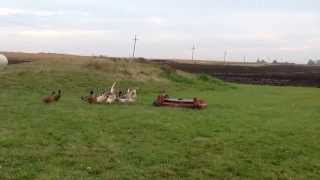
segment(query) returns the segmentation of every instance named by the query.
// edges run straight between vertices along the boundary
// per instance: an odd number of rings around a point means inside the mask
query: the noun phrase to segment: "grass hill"
[[[0,68],[0,179],[318,179],[320,175],[320,146],[318,142],[320,126],[320,95],[318,88],[301,88],[241,85],[225,83],[205,75],[195,75],[174,70],[165,66],[138,61],[103,57],[84,57],[68,55],[44,54],[15,54],[15,60],[33,60],[29,63],[12,65]],[[137,87],[139,100],[135,105],[90,105],[80,101],[80,96],[87,95],[90,90],[101,90],[110,87],[113,81],[118,81],[121,88]],[[173,96],[193,98],[197,96],[208,101],[209,107],[203,110],[160,108],[152,106],[153,99],[163,90]],[[63,95],[61,101],[55,104],[47,105],[41,103],[41,97],[57,89],[63,89]]]

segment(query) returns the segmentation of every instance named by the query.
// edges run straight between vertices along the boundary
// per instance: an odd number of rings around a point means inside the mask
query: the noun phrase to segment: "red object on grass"
[[[202,100],[197,98],[189,99],[181,99],[169,98],[169,96],[165,95],[159,95],[155,101],[154,100],[154,105],[156,106],[160,106],[177,107],[191,108],[198,109],[203,109],[207,107],[208,106],[207,102],[206,102]]]

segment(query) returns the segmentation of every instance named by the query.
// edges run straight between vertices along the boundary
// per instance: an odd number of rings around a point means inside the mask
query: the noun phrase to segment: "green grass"
[[[51,62],[36,62],[29,65],[16,65],[0,70],[0,179],[193,179],[320,179],[320,111],[320,94],[317,88],[306,88],[255,86],[227,84],[204,75],[196,76],[170,70],[160,69],[157,76],[151,77],[149,68],[158,68],[154,65],[135,64],[136,71],[129,70],[127,63],[120,65],[115,62],[107,68],[97,66]],[[86,95],[92,88],[108,88],[115,77],[119,79],[121,87],[139,87],[139,101],[133,105],[89,105],[79,100],[81,96]],[[152,102],[161,89],[174,96],[191,97],[197,96],[209,101],[209,107],[204,110],[176,109],[152,107]],[[63,89],[63,96],[60,102],[50,105],[41,104],[41,97],[58,88]],[[118,71],[118,67],[127,67]],[[139,80],[139,76],[143,76],[143,80]]]

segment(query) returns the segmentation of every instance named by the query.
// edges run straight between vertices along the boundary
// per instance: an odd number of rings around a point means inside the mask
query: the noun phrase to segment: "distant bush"
[[[315,61],[314,61],[311,59],[310,58],[307,64],[310,65],[315,65],[316,64]]]
[[[169,66],[167,65],[161,65],[160,69],[166,74],[171,73],[176,71]]]
[[[198,77],[199,80],[204,81],[206,82],[210,80],[210,77],[206,74],[199,74]]]
[[[232,87],[232,86],[222,81],[207,74],[200,74],[196,75],[188,74],[182,74],[177,71],[174,69],[166,65],[162,66],[161,67],[161,68],[166,76],[164,77],[174,82],[188,84],[188,85],[192,85],[204,90],[215,90],[221,88]]]
[[[176,72],[172,72],[168,74],[167,73],[167,78],[172,81],[179,83],[193,84],[195,83],[194,79],[184,76],[181,75]]]
[[[194,80],[188,77],[183,76],[179,74],[178,74],[176,70],[172,68],[167,65],[163,65],[162,67],[161,65],[161,70],[163,71],[165,78],[166,78],[172,81],[179,83],[184,83],[193,84],[194,82]]]
[[[103,69],[103,65],[97,61],[91,61],[88,63],[84,65],[88,68],[89,68],[97,70],[99,70]]]
[[[140,58],[133,59],[133,61],[143,63],[147,63],[148,61],[148,60],[142,57],[138,57]]]
[[[222,84],[224,83],[223,81],[211,76],[212,75],[205,74],[203,73],[198,75],[198,80],[200,80],[204,82],[209,82],[218,84]]]
[[[108,59],[110,57],[103,55],[99,55],[99,58],[102,59]]]

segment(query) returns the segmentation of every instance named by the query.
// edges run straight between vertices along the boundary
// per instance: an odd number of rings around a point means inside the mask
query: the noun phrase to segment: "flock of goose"
[[[137,97],[137,90],[135,89],[128,89],[125,91],[117,91],[115,90],[116,82],[114,82],[111,88],[103,93],[98,95],[94,94],[94,93],[93,89],[88,96],[82,97],[80,99],[90,104],[111,104],[115,102],[126,103],[132,103],[136,101]],[[59,89],[57,95],[55,91],[54,91],[48,96],[43,97],[42,100],[45,104],[50,104],[59,101],[62,95],[62,91],[60,90]]]

